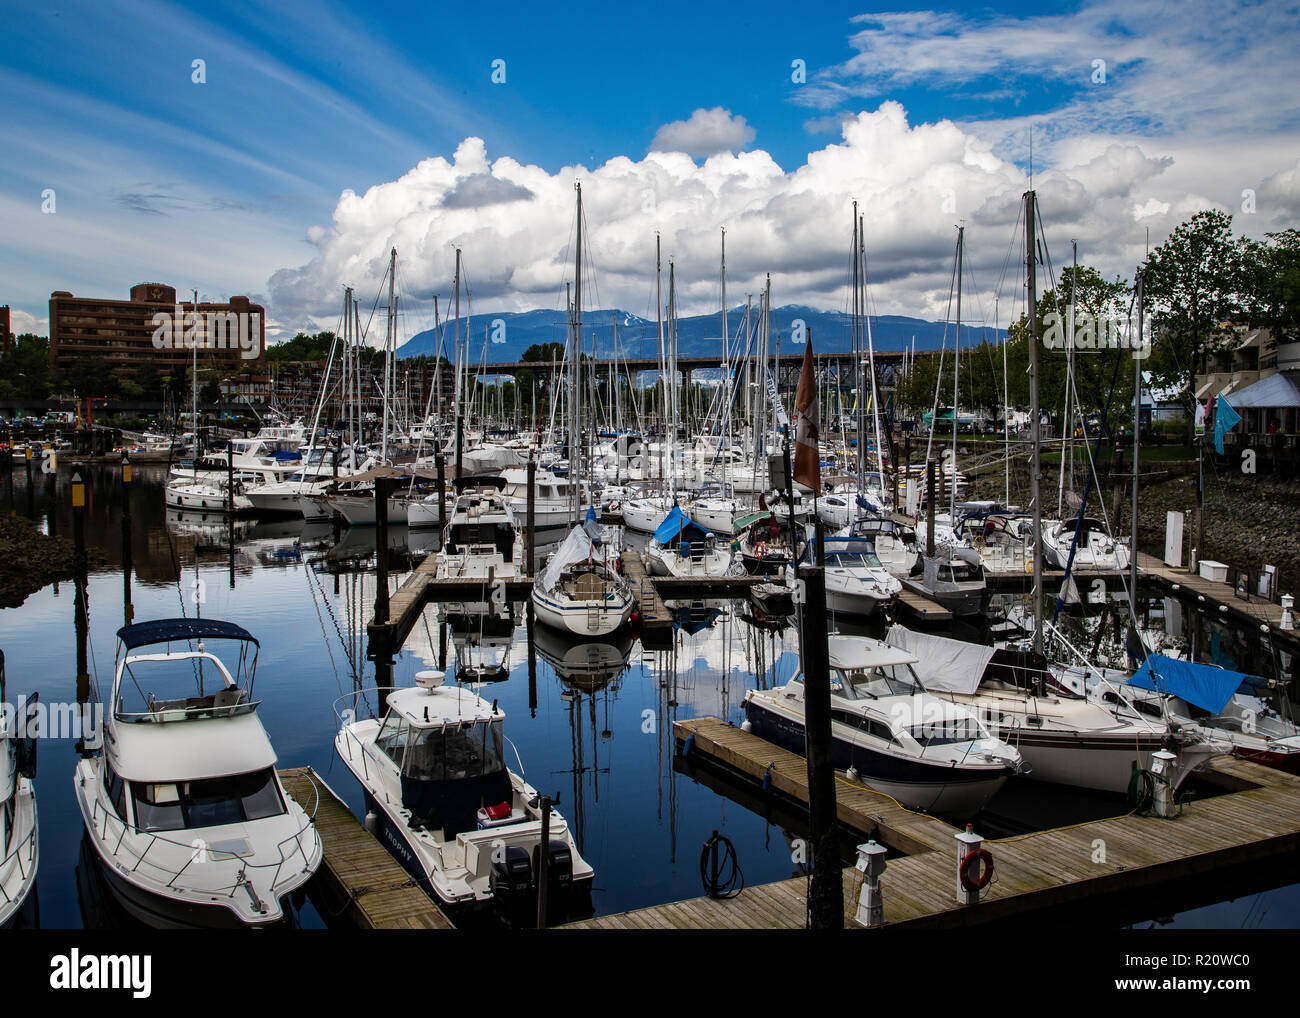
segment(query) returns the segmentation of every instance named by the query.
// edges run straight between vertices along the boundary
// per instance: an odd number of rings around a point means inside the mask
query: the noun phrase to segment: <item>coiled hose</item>
[[[744,882],[743,873],[739,865],[733,843],[728,839],[715,831],[703,846],[700,862],[700,873],[703,886],[708,897],[716,899],[727,899],[736,897],[743,890]],[[719,852],[719,861],[716,875],[712,873],[712,859],[715,845]]]

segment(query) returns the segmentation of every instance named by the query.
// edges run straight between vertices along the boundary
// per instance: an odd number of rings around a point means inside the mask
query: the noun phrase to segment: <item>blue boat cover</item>
[[[1194,663],[1152,654],[1127,682],[1134,686],[1176,696],[1216,715],[1220,713],[1247,677],[1243,674],[1214,666]]]
[[[661,545],[667,546],[683,538],[689,541],[704,540],[712,536],[711,532],[688,517],[679,506],[674,506],[654,534],[654,538]]]
[[[173,618],[148,621],[121,627],[116,635],[128,651],[141,646],[178,641],[185,641],[206,638],[221,638],[248,641],[258,646],[258,641],[244,628],[236,624],[215,619],[195,618]]]

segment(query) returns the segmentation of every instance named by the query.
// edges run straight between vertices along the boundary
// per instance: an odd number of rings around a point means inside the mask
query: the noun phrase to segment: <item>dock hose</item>
[[[1129,802],[1135,812],[1140,815],[1148,813],[1153,807],[1156,778],[1149,770],[1134,768],[1131,775],[1128,790]]]
[[[700,862],[700,873],[703,886],[708,897],[715,899],[729,899],[738,896],[744,887],[743,873],[739,865],[733,843],[726,837],[719,834],[715,831],[703,846]],[[719,859],[716,873],[711,873],[711,864],[715,845],[719,853]]]

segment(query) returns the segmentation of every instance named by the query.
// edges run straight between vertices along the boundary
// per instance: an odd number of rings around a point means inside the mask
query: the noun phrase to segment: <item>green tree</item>
[[[1242,313],[1242,246],[1232,239],[1232,215],[1218,210],[1201,211],[1175,229],[1166,242],[1152,251],[1143,268],[1145,300],[1150,311],[1155,337],[1147,366],[1157,384],[1176,388],[1187,413],[1186,443],[1192,443],[1195,405],[1195,374],[1205,371],[1209,357],[1227,346],[1232,334],[1228,324]]]
[[[1292,228],[1278,233],[1269,233],[1263,242],[1243,238],[1240,247],[1243,296],[1247,320],[1252,327],[1268,327],[1279,342],[1300,340],[1300,230]]]

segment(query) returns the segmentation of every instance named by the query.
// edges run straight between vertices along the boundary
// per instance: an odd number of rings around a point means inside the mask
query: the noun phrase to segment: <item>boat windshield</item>
[[[948,582],[969,582],[981,580],[981,571],[979,567],[964,563],[950,565],[941,565],[938,569],[938,580]]]
[[[462,727],[454,724],[432,729],[410,729],[401,765],[404,776],[421,781],[444,781],[478,777],[503,771],[505,767],[502,727],[500,721],[474,723]]]
[[[145,831],[169,831],[237,824],[283,814],[286,810],[272,768],[242,774],[185,782],[163,783],[130,782],[137,829]]]
[[[916,725],[909,729],[909,734],[921,745],[942,745],[975,741],[989,737],[976,717],[957,717]]]
[[[867,569],[881,567],[881,562],[872,550],[860,549],[849,551],[827,551],[825,564],[827,568]]]
[[[924,690],[909,664],[900,664],[854,669],[832,668],[831,690],[834,694],[850,700],[872,699],[885,696],[918,694]]]

